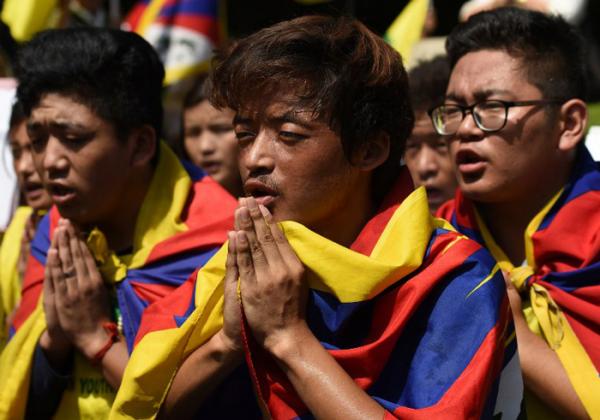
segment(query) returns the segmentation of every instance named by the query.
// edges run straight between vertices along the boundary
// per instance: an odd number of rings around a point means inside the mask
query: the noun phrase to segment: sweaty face
[[[234,195],[239,195],[241,183],[238,166],[238,144],[232,124],[234,113],[231,109],[218,110],[205,100],[184,111],[184,147],[187,154],[194,163],[199,166],[230,192]]]
[[[558,138],[556,121],[549,117],[550,108],[537,105],[509,108],[505,127],[495,133],[486,133],[476,126],[471,114],[467,114],[455,135],[450,138],[450,151],[461,189],[471,199],[488,203],[509,202],[526,198],[542,184],[559,157],[557,152]],[[456,64],[451,75],[446,96],[446,102],[466,106],[485,100],[498,100],[513,101],[542,99],[542,94],[538,88],[527,80],[521,61],[502,51],[492,50],[484,50],[466,54]]]
[[[339,223],[342,213],[352,211],[356,186],[362,176],[360,170],[350,164],[344,155],[340,137],[324,122],[314,119],[311,111],[299,108],[290,97],[283,96],[268,102],[263,108],[259,105],[252,108],[262,111],[251,110],[239,112],[233,121],[240,148],[240,170],[246,194],[256,197],[259,203],[268,207],[276,220],[295,220],[320,233]]]
[[[35,210],[41,210],[48,209],[52,204],[50,196],[43,187],[41,180],[35,169],[32,156],[31,144],[27,133],[25,120],[10,131],[8,136],[13,158],[14,169],[18,179],[19,187],[25,199],[27,205],[31,207]]]
[[[129,172],[131,151],[128,143],[122,142],[117,138],[112,125],[98,116],[88,107],[68,97],[57,94],[46,94],[33,110],[27,124],[28,133],[31,140],[34,162],[44,185],[62,216],[82,226],[95,225],[119,216],[116,211],[121,200],[125,199],[123,191]]]
[[[426,112],[416,112],[415,125],[406,145],[404,160],[410,172],[416,187],[421,186],[426,187],[430,210],[434,213],[440,205],[454,196],[457,183],[446,139],[436,133],[429,117]]]

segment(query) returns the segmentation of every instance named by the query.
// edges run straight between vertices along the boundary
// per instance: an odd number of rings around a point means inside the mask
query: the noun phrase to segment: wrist
[[[263,345],[266,351],[272,355],[277,361],[285,363],[293,358],[298,357],[301,352],[302,346],[306,345],[311,340],[317,340],[303,320],[293,327],[291,326],[276,333],[272,334],[265,339]]]
[[[105,322],[99,323],[95,331],[86,334],[79,337],[79,339],[74,343],[80,353],[82,353],[86,359],[93,361],[99,353],[108,346],[108,343],[113,343],[118,341],[118,333],[116,337],[114,337],[110,330],[103,325],[117,325],[106,320]]]
[[[45,330],[40,337],[39,344],[42,349],[46,354],[55,353],[67,353],[72,347],[71,342],[62,334],[52,334],[47,330]]]
[[[210,345],[211,351],[216,359],[222,360],[241,361],[245,355],[242,347],[234,342],[226,336],[222,329],[210,339],[208,344]]]
[[[59,338],[51,335],[47,330],[43,332],[38,343],[46,358],[52,367],[60,370],[66,367],[70,359],[73,345],[65,338]]]

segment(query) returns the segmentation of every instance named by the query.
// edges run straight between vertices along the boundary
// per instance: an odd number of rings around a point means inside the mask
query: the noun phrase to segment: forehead
[[[83,126],[94,128],[100,125],[107,123],[100,117],[88,106],[69,96],[54,93],[50,93],[42,96],[39,102],[32,108],[28,123],[28,128],[55,123]]]
[[[540,92],[538,88],[528,80],[522,60],[513,56],[502,50],[483,50],[469,53],[460,58],[452,70],[446,96],[451,99],[481,100],[493,95],[501,95],[508,99],[516,99]]]
[[[230,108],[217,109],[207,100],[202,100],[202,101],[185,109],[184,110],[184,116],[185,122],[207,122],[207,123],[217,119],[227,119],[232,120],[234,113]]]
[[[236,119],[233,121],[246,120],[251,120],[255,122],[270,123],[274,124],[287,122],[296,123],[309,126],[325,126],[329,127],[314,106],[303,102],[302,98],[295,93],[289,92],[279,92],[270,94],[261,95],[260,99],[249,102],[241,109],[236,112]]]

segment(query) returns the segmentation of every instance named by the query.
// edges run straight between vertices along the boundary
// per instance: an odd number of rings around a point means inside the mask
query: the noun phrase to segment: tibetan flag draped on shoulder
[[[600,412],[600,313],[600,167],[593,160],[586,149],[582,147],[579,151],[570,180],[531,221],[525,232],[526,265],[515,267],[496,243],[476,209],[475,205],[457,190],[456,198],[442,206],[437,213],[451,222],[458,230],[487,247],[492,253],[502,269],[510,274],[511,281],[522,294],[530,297],[524,301],[524,313],[531,330],[543,338],[558,356],[576,392],[591,418],[600,418]]]
[[[105,282],[114,287],[115,306],[122,322],[122,333],[131,352],[143,311],[148,305],[172,292],[214,255],[226,238],[226,232],[233,227],[233,213],[237,203],[220,185],[191,166],[187,171],[167,146],[161,142],[159,161],[137,218],[131,255],[117,255],[108,249],[104,236],[96,229],[90,233],[87,242]],[[0,418],[21,418],[24,413],[33,353],[40,337],[46,326],[40,297],[44,279],[43,270],[51,238],[60,216],[54,207],[40,223],[32,245],[32,251],[25,277],[22,302],[13,322],[13,335],[0,359]],[[95,369],[84,359],[76,355],[74,373],[74,386],[65,390],[55,418],[102,418],[107,416],[115,393],[107,384],[99,371]],[[103,384],[90,390],[86,383]]]
[[[491,417],[503,403],[498,396],[508,385],[518,394],[518,387],[502,378],[501,371],[513,370],[518,385],[520,378],[509,308],[501,273],[490,254],[475,242],[453,231],[446,222],[430,217],[424,188],[413,192],[409,174],[405,172],[381,210],[365,227],[350,249],[333,242],[294,222],[284,222],[280,224],[292,247],[306,267],[309,296],[307,320],[311,329],[324,346],[360,387],[394,416],[402,418],[444,418],[457,419]],[[139,341],[128,365],[110,418],[155,418],[180,363],[222,327],[223,287],[227,249],[226,244],[198,273],[195,286],[191,282],[177,306],[174,294],[149,308],[144,316],[167,319],[161,331],[141,327]],[[208,400],[198,414],[200,418],[227,417],[231,412],[261,414],[250,384],[245,392],[228,384],[249,371],[257,385],[257,398],[275,419],[311,417],[305,406],[283,374],[265,354],[253,349],[247,355],[248,365],[236,370]],[[516,418],[507,406],[503,407],[505,418]],[[511,401],[518,414],[521,395]],[[255,406],[239,407],[248,401]],[[188,317],[182,324],[180,316]]]
[[[207,70],[213,51],[223,40],[224,26],[221,9],[222,5],[219,0],[142,0],[135,5],[125,21],[124,27],[141,35],[156,49],[165,67],[165,84],[168,85]]]
[[[2,239],[0,247],[0,323],[2,321],[0,335],[0,351],[2,350],[8,336],[8,331],[6,327],[7,318],[12,314],[20,299],[22,279],[18,267],[18,263],[21,252],[21,245],[27,222],[33,211],[30,207],[22,206],[17,208],[7,229]]]

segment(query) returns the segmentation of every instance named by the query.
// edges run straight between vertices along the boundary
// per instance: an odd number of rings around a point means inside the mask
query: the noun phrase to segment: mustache
[[[244,182],[244,191],[247,197],[251,194],[247,190],[246,186],[249,181],[258,182],[262,184],[276,193],[279,194],[280,192],[277,182],[272,179],[270,175],[257,173],[250,172]]]

